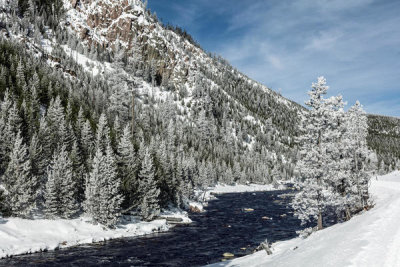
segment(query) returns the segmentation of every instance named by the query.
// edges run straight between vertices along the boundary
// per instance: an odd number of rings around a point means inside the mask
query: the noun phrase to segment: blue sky
[[[303,104],[311,84],[320,75],[325,76],[330,87],[329,95],[341,94],[350,106],[357,100],[361,102],[368,113],[373,113],[400,117],[400,1],[370,0],[193,0],[149,0],[149,6],[162,20],[186,29],[201,45],[205,50],[219,54],[229,61],[232,65],[250,77],[277,91],[281,91],[283,96]]]

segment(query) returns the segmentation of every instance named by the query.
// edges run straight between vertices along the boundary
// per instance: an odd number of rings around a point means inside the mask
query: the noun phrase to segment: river
[[[290,198],[281,198],[280,195],[291,191],[271,191],[267,192],[245,193],[231,193],[218,195],[216,200],[210,201],[204,213],[191,213],[190,217],[194,222],[188,225],[178,225],[167,232],[154,234],[143,237],[117,239],[104,242],[73,247],[59,250],[27,255],[15,256],[11,258],[0,260],[0,266],[122,266],[199,266],[224,260],[224,253],[231,253],[238,257],[251,254],[258,245],[266,239],[271,242],[289,239],[296,236],[296,230],[301,229],[300,221],[295,218],[289,205]],[[250,208],[254,211],[246,210]]]

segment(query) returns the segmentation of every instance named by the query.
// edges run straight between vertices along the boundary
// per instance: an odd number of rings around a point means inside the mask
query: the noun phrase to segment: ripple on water
[[[189,215],[193,222],[189,225],[178,225],[169,232],[151,235],[144,237],[119,239],[105,242],[100,245],[86,245],[41,253],[29,255],[18,256],[0,261],[1,266],[26,265],[45,266],[106,266],[110,265],[129,266],[199,266],[223,260],[223,254],[228,252],[233,254],[237,257],[248,255],[266,238],[271,242],[292,238],[296,236],[295,231],[301,229],[300,223],[294,216],[288,204],[292,198],[286,194],[284,199],[278,196],[291,191],[271,191],[269,192],[245,193],[237,193],[218,195],[216,200],[210,201],[205,213],[194,213]],[[245,208],[255,209],[250,212],[245,212]]]

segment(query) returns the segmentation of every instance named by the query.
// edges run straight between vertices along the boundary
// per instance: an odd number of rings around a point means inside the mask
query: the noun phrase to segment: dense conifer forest
[[[124,37],[122,32],[110,42],[96,42],[92,33],[84,31],[78,33],[72,30],[73,20],[65,20],[68,14],[62,1],[11,0],[1,7],[0,74],[0,211],[5,216],[60,218],[73,218],[83,213],[91,215],[95,221],[113,228],[120,214],[136,213],[146,220],[154,219],[163,208],[170,206],[187,207],[189,200],[198,199],[202,191],[218,183],[274,183],[294,177],[298,160],[303,157],[303,148],[299,139],[305,129],[301,123],[310,111],[243,75],[222,58],[205,53],[185,31],[176,27],[162,26],[141,1],[134,1],[129,5],[147,22],[134,24],[130,35]],[[399,143],[398,119],[369,116],[368,146],[378,155],[376,159],[369,158],[366,164],[379,167],[382,172],[398,167],[400,155],[397,148]]]

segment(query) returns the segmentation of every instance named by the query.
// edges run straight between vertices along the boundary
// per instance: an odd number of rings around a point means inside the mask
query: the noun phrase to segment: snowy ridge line
[[[296,266],[300,267],[305,266],[336,266],[391,267],[400,266],[400,230],[399,226],[400,214],[400,170],[389,174],[372,179],[371,190],[375,203],[375,208],[354,217],[349,221],[332,226],[314,233],[307,239],[297,238],[272,244],[272,255],[268,256],[264,250],[259,252],[227,262],[216,263],[208,266],[244,266],[248,267],[257,266]]]

